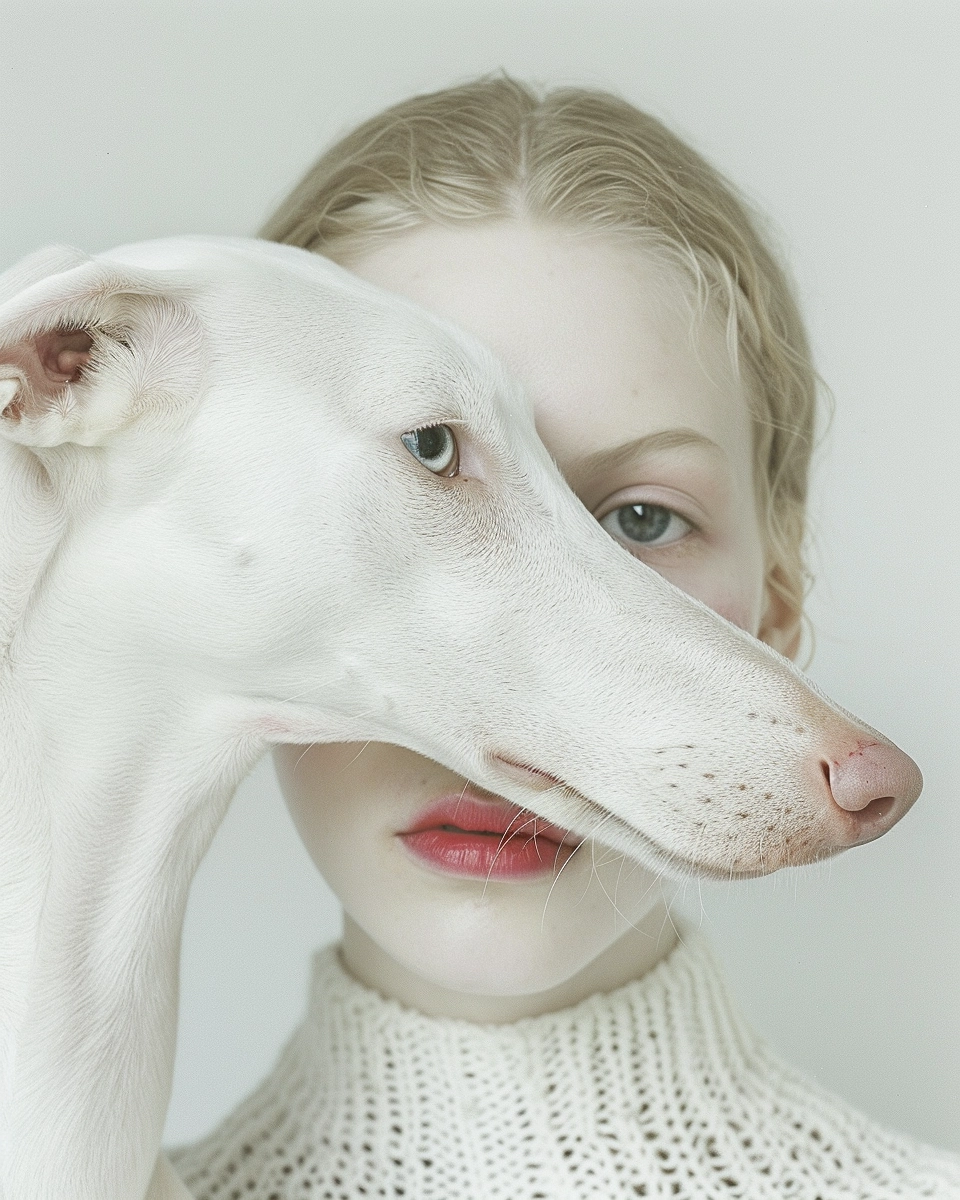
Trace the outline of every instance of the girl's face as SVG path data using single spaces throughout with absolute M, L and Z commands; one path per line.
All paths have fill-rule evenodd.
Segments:
M 493 349 L 525 384 L 543 441 L 575 493 L 624 549 L 732 621 L 790 655 L 796 650 L 797 620 L 765 587 L 764 549 L 754 496 L 751 417 L 716 318 L 697 319 L 679 277 L 638 249 L 565 231 L 506 221 L 451 228 L 428 226 L 399 237 L 344 264 L 363 278 L 407 297 L 471 332 Z M 343 957 L 355 975 L 382 992 L 429 1012 L 494 1021 L 547 1011 L 638 976 L 669 949 L 673 938 L 659 936 L 668 920 L 656 876 L 590 840 L 573 851 L 544 836 L 530 842 L 533 818 L 426 758 L 384 743 L 277 747 L 275 757 L 283 793 L 308 852 L 345 907 Z M 670 429 L 698 436 L 652 446 L 643 439 Z M 429 812 L 438 801 L 447 808 L 436 821 Z

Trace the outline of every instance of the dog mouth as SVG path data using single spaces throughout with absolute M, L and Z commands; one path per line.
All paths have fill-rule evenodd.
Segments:
M 494 755 L 494 763 L 512 778 L 541 792 L 551 791 L 563 796 L 566 801 L 573 800 L 593 827 L 589 835 L 565 831 L 564 843 L 578 846 L 595 837 L 602 829 L 617 834 L 615 840 L 601 838 L 606 844 L 655 871 L 699 875 L 703 874 L 701 867 L 692 860 L 686 860 L 663 847 L 636 827 L 570 785 L 560 777 L 544 770 L 500 755 Z
M 743 880 L 761 877 L 769 873 L 770 869 L 761 867 L 753 868 L 722 867 L 668 849 L 651 836 L 570 785 L 561 778 L 542 769 L 496 754 L 493 761 L 513 778 L 542 792 L 552 791 L 574 802 L 593 827 L 589 835 L 565 831 L 560 843 L 579 847 L 586 841 L 598 837 L 605 844 L 658 875 L 725 881 Z M 546 826 L 548 822 L 527 810 L 528 815 Z

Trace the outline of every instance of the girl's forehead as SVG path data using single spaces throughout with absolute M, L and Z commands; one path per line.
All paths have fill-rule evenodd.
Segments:
M 751 420 L 743 389 L 731 362 L 718 314 L 698 309 L 686 279 L 651 253 L 622 241 L 511 221 L 449 227 L 425 226 L 390 240 L 344 264 L 371 282 L 404 295 L 477 336 L 499 355 L 524 383 L 533 402 L 540 436 L 561 465 L 572 470 L 599 452 L 669 429 L 688 429 L 715 444 L 732 465 L 751 471 Z

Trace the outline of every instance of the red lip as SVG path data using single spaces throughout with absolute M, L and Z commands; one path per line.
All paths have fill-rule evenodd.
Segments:
M 397 834 L 412 853 L 427 864 L 449 873 L 478 878 L 497 879 L 531 877 L 557 871 L 574 852 L 582 839 L 542 819 L 530 811 L 496 797 L 484 798 L 468 789 L 463 792 L 446 795 L 433 802 L 418 814 L 409 829 Z

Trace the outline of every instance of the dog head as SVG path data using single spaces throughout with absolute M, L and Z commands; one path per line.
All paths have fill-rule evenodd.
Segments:
M 29 627 L 57 655 L 81 654 L 110 682 L 97 693 L 113 721 L 150 721 L 154 705 L 237 698 L 251 714 L 236 736 L 272 742 L 379 740 L 406 746 L 585 836 L 592 835 L 657 869 L 722 876 L 750 875 L 819 858 L 878 836 L 900 818 L 920 792 L 919 772 L 889 741 L 828 700 L 787 660 L 688 596 L 617 546 L 573 496 L 537 437 L 528 404 L 494 359 L 469 337 L 304 250 L 240 240 L 179 239 L 126 247 L 92 259 L 64 250 L 35 255 L 0 281 L 0 421 L 5 501 L 14 521 L 2 537 L 10 569 L 4 598 L 5 644 Z

